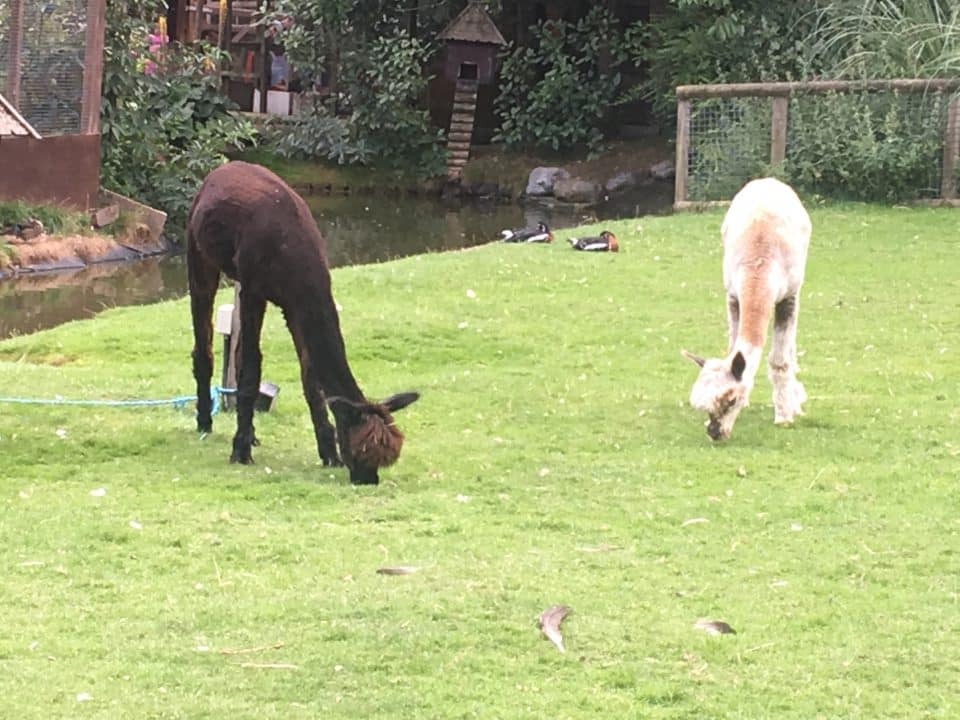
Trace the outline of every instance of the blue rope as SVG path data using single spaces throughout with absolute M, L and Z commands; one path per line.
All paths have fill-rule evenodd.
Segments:
M 48 399 L 41 399 L 18 397 L 0 397 L 0 403 L 29 404 L 85 406 L 101 406 L 120 407 L 172 405 L 177 408 L 182 408 L 189 402 L 195 399 L 195 395 L 179 396 L 169 399 L 119 400 L 99 400 L 95 399 L 81 400 L 60 398 Z M 235 389 L 212 386 L 210 392 L 212 404 L 212 414 L 216 414 L 219 410 L 220 404 L 220 396 L 235 394 Z

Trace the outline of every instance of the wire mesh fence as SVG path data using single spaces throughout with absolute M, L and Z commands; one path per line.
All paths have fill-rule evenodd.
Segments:
M 744 184 L 745 180 L 763 173 L 770 162 L 771 98 L 738 97 L 734 98 L 706 98 L 691 102 L 690 127 L 690 141 L 688 157 L 688 198 L 696 200 L 720 200 L 729 198 Z
M 910 81 L 877 81 L 868 85 L 838 82 L 757 84 L 752 86 L 694 86 L 678 89 L 678 175 L 676 205 L 729 200 L 748 179 L 776 173 L 804 191 L 834 197 L 893 201 L 953 198 L 957 192 L 957 82 Z M 778 101 L 783 103 L 780 121 L 774 107 Z
M 838 93 L 821 96 L 798 94 L 791 99 L 787 144 L 786 174 L 796 183 L 813 191 L 829 194 L 829 189 L 846 188 L 846 194 L 859 199 L 922 200 L 940 198 L 943 181 L 944 132 L 950 98 L 948 93 L 934 91 L 925 93 Z M 886 187 L 881 198 L 872 197 L 871 188 Z
M 87 12 L 87 0 L 0 0 L 0 90 L 28 122 L 42 135 L 72 134 L 80 132 L 83 91 Z

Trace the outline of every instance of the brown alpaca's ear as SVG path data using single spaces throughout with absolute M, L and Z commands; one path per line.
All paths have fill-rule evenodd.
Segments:
M 367 404 L 358 404 L 346 398 L 337 396 L 327 398 L 327 403 L 334 412 L 340 415 L 351 424 L 358 424 Z
M 698 366 L 703 367 L 705 363 L 705 359 L 699 356 L 693 354 L 684 349 L 680 353 L 686 358 L 697 364 Z
M 745 368 L 745 358 L 739 350 L 732 360 L 731 368 L 731 372 L 734 378 L 737 382 L 741 382 Z
M 409 391 L 392 395 L 381 402 L 391 413 L 402 409 L 410 405 L 420 397 L 420 393 L 413 391 Z

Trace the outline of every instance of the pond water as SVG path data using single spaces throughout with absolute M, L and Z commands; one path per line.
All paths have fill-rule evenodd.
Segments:
M 330 266 L 372 263 L 430 251 L 446 251 L 498 240 L 500 229 L 527 226 L 542 221 L 557 229 L 605 220 L 668 212 L 672 204 L 673 188 L 671 183 L 657 183 L 593 208 L 577 210 L 559 206 L 507 204 L 480 201 L 447 203 L 432 197 L 332 196 L 308 196 L 307 200 L 327 241 Z M 0 281 L 0 338 L 37 331 L 75 319 L 88 318 L 109 307 L 143 304 L 180 297 L 187 293 L 186 266 L 183 254 L 124 263 L 96 265 L 77 271 L 30 275 Z

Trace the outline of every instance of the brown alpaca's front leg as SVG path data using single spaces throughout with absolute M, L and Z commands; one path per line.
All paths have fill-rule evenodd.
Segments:
M 336 432 L 329 420 L 326 403 L 317 368 L 312 362 L 303 337 L 300 324 L 294 316 L 285 312 L 288 326 L 296 348 L 301 369 L 301 380 L 305 398 L 309 407 L 314 428 L 319 456 L 325 466 L 339 466 L 343 464 L 338 453 L 336 441 Z
M 314 377 L 307 377 L 313 375 L 312 370 L 302 367 L 302 378 L 304 391 L 314 427 L 318 453 L 324 466 L 338 466 L 342 465 L 337 449 L 335 429 L 329 420 L 325 399 L 319 381 Z
M 245 464 L 253 464 L 251 448 L 255 441 L 255 433 L 253 423 L 254 404 L 258 394 L 261 377 L 262 355 L 260 349 L 260 338 L 266 303 L 264 299 L 242 291 L 240 315 L 241 319 L 240 360 L 237 397 L 237 430 L 233 440 L 233 448 L 230 461 Z

